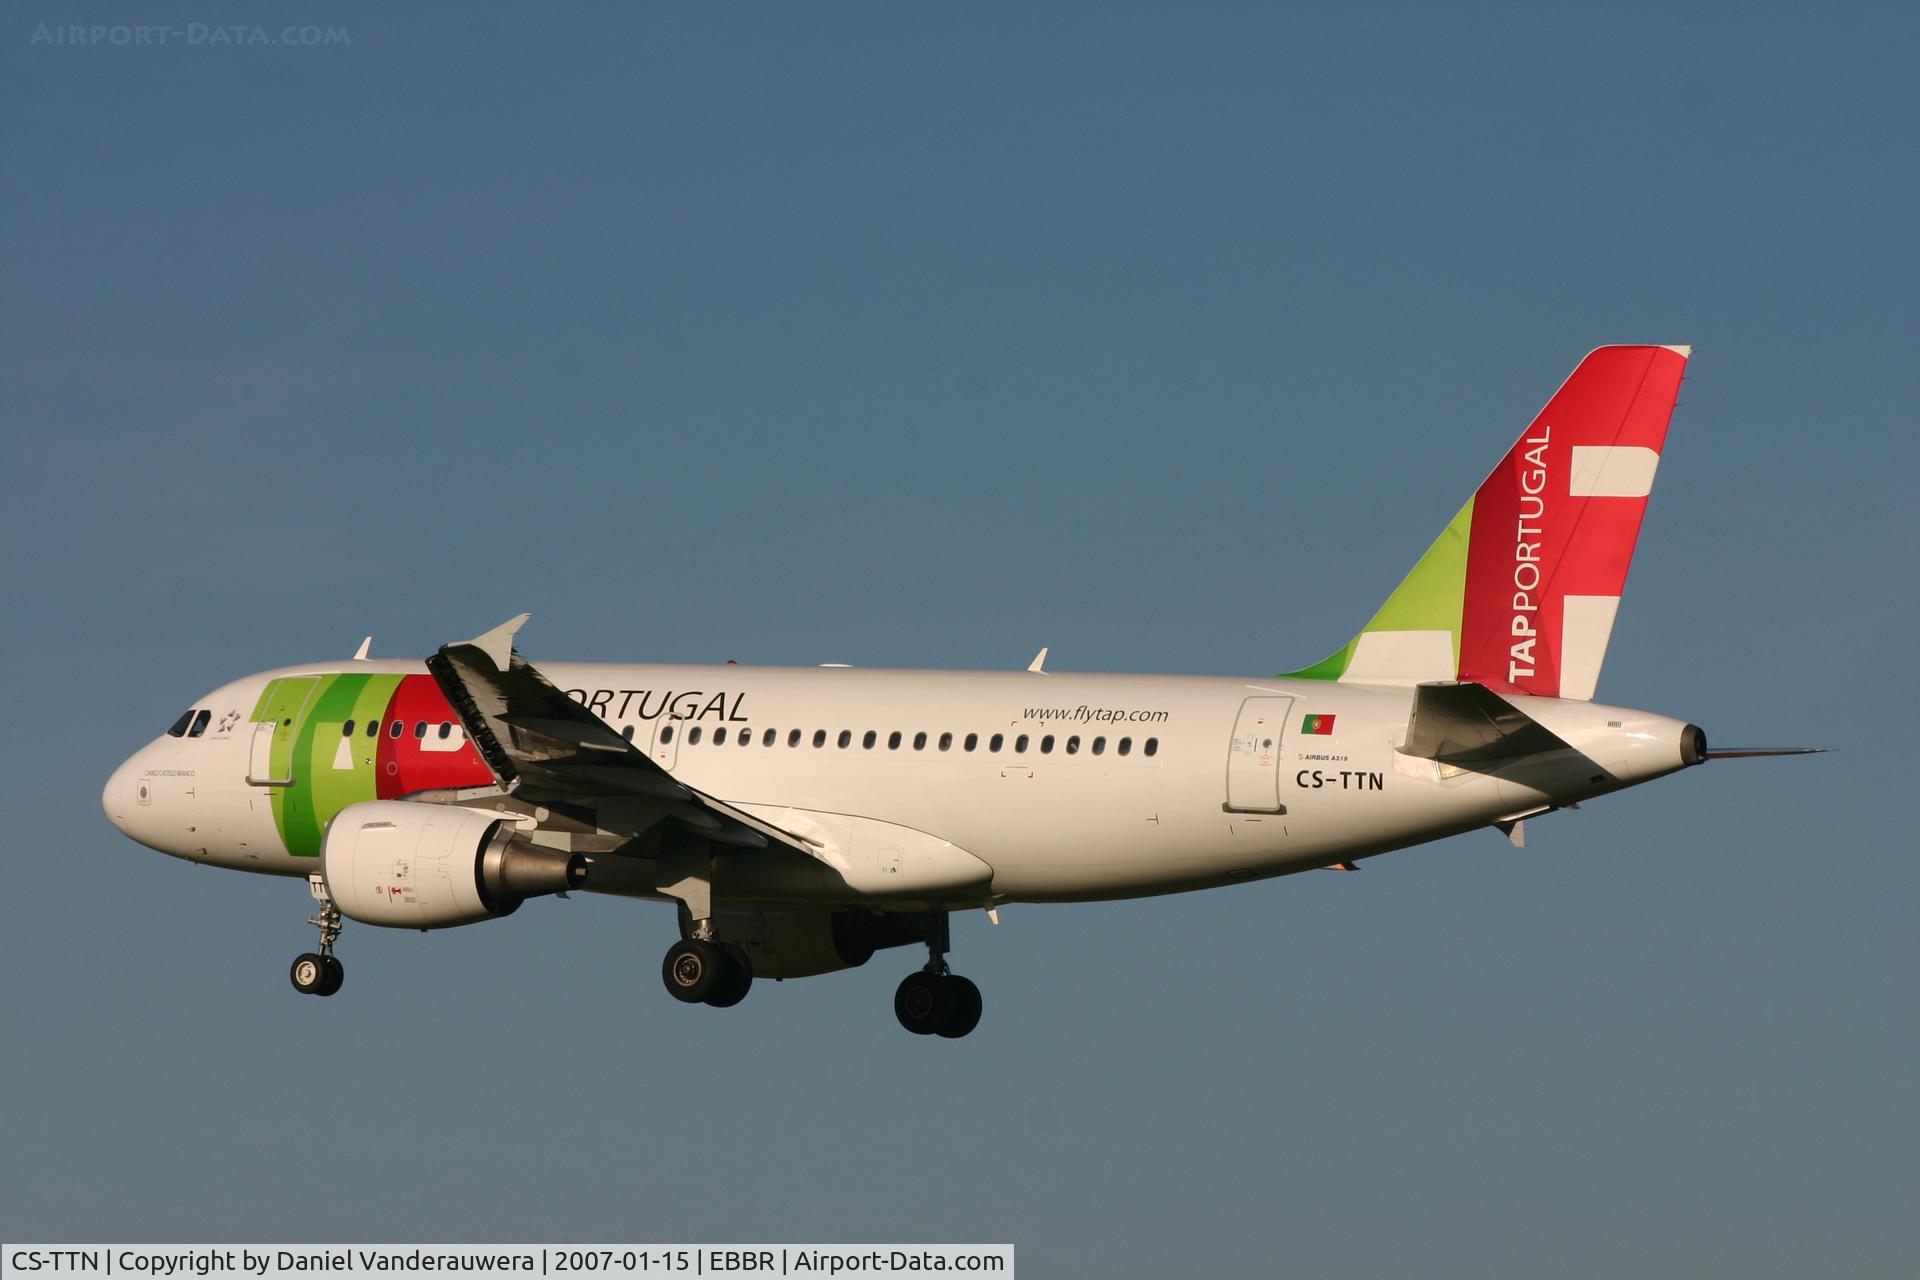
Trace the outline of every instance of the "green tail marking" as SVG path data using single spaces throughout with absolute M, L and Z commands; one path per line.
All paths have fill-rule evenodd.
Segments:
M 1467 564 L 1474 501 L 1470 498 L 1359 634 L 1378 631 L 1450 631 L 1456 668 L 1460 653 Z M 1342 648 L 1314 665 L 1276 678 L 1338 680 L 1346 671 L 1361 636 L 1357 635 Z

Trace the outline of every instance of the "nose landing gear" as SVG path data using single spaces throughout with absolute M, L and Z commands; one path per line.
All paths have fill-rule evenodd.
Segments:
M 290 970 L 290 979 L 294 988 L 304 994 L 331 996 L 340 989 L 344 976 L 343 965 L 333 956 L 333 947 L 341 932 L 343 916 L 328 894 L 324 878 L 318 874 L 308 876 L 310 892 L 320 907 L 308 922 L 319 929 L 321 940 L 319 953 L 303 953 L 295 959 Z

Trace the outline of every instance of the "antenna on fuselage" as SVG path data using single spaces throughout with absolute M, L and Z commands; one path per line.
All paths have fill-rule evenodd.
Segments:
M 368 661 L 372 635 L 367 635 L 361 642 L 353 657 L 354 661 Z
M 1030 672 L 1045 674 L 1044 665 L 1049 653 L 1049 648 L 1043 646 L 1026 669 Z

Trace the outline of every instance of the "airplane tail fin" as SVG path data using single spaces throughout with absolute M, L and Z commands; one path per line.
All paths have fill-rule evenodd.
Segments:
M 1592 699 L 1690 349 L 1684 346 L 1603 346 L 1586 357 L 1359 634 L 1337 653 L 1291 677 L 1402 685 L 1445 680 L 1475 681 L 1500 692 L 1584 700 Z

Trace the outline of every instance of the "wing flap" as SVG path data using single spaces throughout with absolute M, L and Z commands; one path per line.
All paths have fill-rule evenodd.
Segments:
M 682 783 L 583 706 L 568 697 L 512 647 L 512 637 L 527 615 L 522 615 L 475 640 L 445 645 L 425 663 L 501 788 L 524 800 L 569 803 L 603 800 L 637 801 L 644 811 L 677 823 L 704 839 L 734 848 L 758 849 L 777 844 L 814 858 L 809 843 Z

